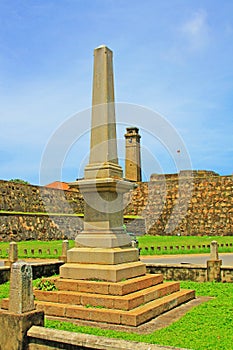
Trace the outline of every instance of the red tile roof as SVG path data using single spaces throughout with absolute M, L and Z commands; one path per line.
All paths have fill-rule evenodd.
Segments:
M 53 182 L 44 186 L 44 187 L 57 189 L 66 190 L 73 190 L 69 187 L 68 183 L 64 182 L 57 181 Z

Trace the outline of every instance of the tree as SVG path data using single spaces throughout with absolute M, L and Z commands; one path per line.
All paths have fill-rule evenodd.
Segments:
M 16 178 L 18 179 L 10 179 L 9 182 L 11 182 L 23 184 L 29 185 L 30 183 L 24 180 L 20 179 Z

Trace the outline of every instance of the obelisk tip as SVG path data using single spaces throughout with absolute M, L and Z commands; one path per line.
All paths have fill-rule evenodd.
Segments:
M 108 48 L 105 44 L 103 44 L 95 48 L 95 50 L 102 49 L 103 49 L 103 48 L 108 50 L 111 51 L 112 51 L 112 50 Z

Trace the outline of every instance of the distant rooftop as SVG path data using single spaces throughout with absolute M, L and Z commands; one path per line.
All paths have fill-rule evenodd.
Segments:
M 57 189 L 64 190 L 72 190 L 69 185 L 69 184 L 65 182 L 64 182 L 57 181 L 53 182 L 44 186 L 44 187 Z

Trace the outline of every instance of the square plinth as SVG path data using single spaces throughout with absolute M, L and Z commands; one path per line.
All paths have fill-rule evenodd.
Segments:
M 126 249 L 118 248 L 107 249 L 99 248 L 87 248 L 84 247 L 80 248 L 73 248 L 68 251 L 67 256 L 67 263 L 80 263 L 95 264 L 112 265 L 125 263 L 134 262 L 139 260 L 139 254 L 138 249 L 134 248 L 124 248 Z
M 60 267 L 60 277 L 63 278 L 79 279 L 88 280 L 93 280 L 108 281 L 117 282 L 135 277 L 141 276 L 146 274 L 146 265 L 139 261 L 135 262 L 113 265 L 86 264 L 71 263 L 67 263 Z

